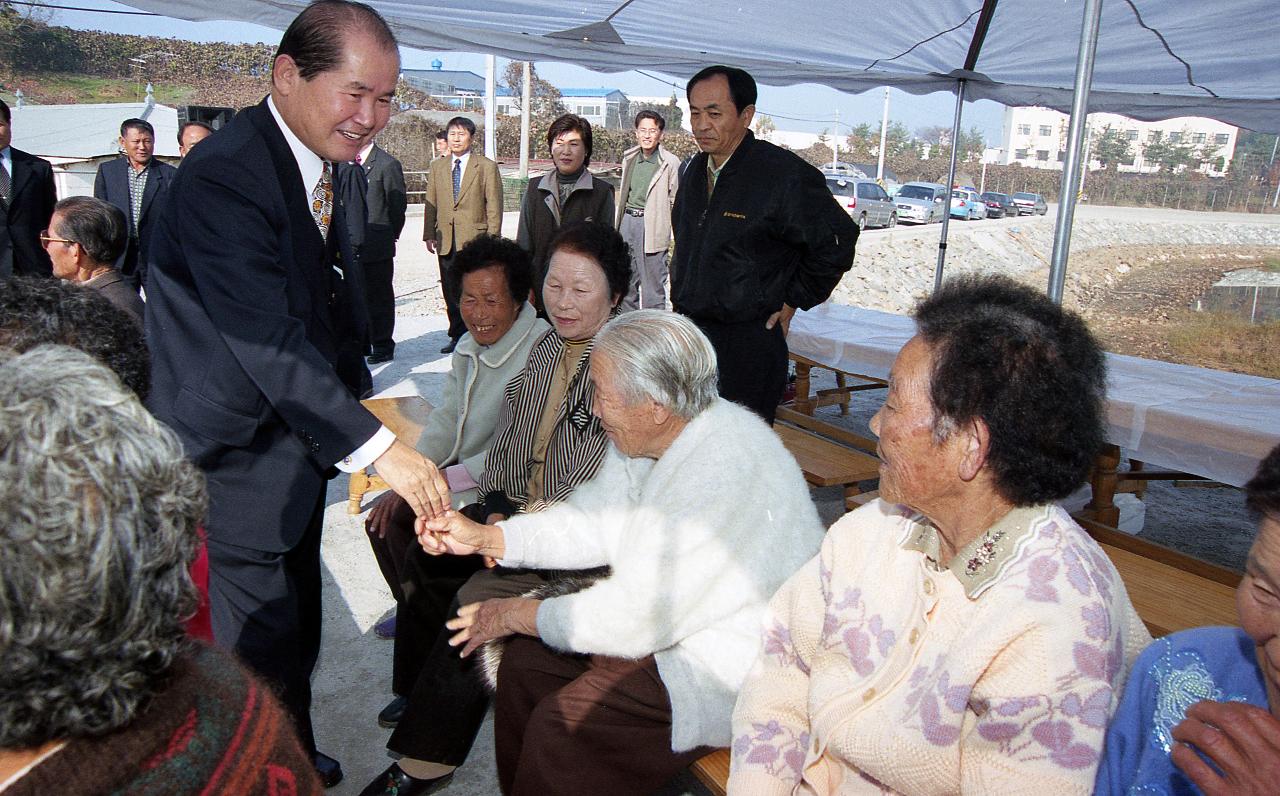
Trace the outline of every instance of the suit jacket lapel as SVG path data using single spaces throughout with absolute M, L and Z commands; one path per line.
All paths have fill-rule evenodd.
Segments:
M 455 208 L 461 203 L 469 188 L 474 184 L 478 177 L 478 156 L 473 154 L 467 158 L 467 164 L 464 170 L 457 199 L 455 201 Z
M 312 292 L 321 306 L 327 306 L 330 278 L 325 265 L 325 243 L 312 215 L 307 197 L 312 186 L 303 186 L 301 175 L 291 150 L 264 101 L 258 105 L 245 111 L 262 134 L 274 167 L 290 223 L 290 233 L 295 263 L 311 285 Z M 334 234 L 342 224 L 336 216 L 331 217 L 330 233 Z M 332 321 L 327 311 L 320 311 L 316 313 L 332 329 Z
M 153 158 L 147 167 L 147 180 L 144 189 L 140 210 L 139 220 L 146 217 L 152 200 L 160 188 L 160 184 L 163 179 L 161 170 L 158 166 L 158 162 Z M 128 176 L 126 171 L 126 186 Z
M 10 148 L 11 158 L 11 171 L 10 178 L 11 184 L 10 193 L 11 199 L 9 206 L 16 206 L 16 200 L 26 183 L 31 178 L 33 170 L 22 153 Z

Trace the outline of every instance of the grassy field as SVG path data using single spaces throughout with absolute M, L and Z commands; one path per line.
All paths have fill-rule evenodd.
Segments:
M 141 102 L 145 100 L 145 82 L 139 83 L 133 81 L 64 73 L 47 73 L 40 76 L 41 87 L 46 97 L 45 102 L 72 103 L 100 103 Z M 157 102 L 168 105 L 181 105 L 190 104 L 194 88 L 162 84 L 154 87 L 154 95 Z
M 1204 367 L 1252 374 L 1270 378 L 1280 378 L 1280 321 L 1252 324 L 1246 319 L 1235 315 L 1218 313 L 1200 313 L 1185 311 L 1181 316 L 1172 318 L 1167 332 L 1169 345 L 1179 361 L 1189 361 Z

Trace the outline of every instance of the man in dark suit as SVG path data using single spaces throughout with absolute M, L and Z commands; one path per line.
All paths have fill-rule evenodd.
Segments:
M 371 463 L 420 516 L 434 516 L 449 507 L 448 485 L 434 465 L 380 424 L 352 395 L 353 383 L 336 369 L 341 351 L 365 333 L 360 268 L 349 243 L 344 209 L 333 188 L 333 164 L 351 161 L 387 122 L 399 72 L 397 43 L 382 17 L 368 6 L 343 0 L 322 0 L 307 7 L 286 30 L 273 63 L 271 94 L 188 153 L 156 228 L 147 287 L 146 332 L 153 359 L 152 411 L 179 435 L 191 460 L 207 474 L 209 497 L 207 521 L 211 615 L 215 639 L 277 687 L 324 782 L 334 784 L 342 778 L 338 763 L 316 751 L 310 718 L 310 678 L 320 647 L 320 543 L 326 482 L 336 468 L 350 473 Z
M 57 200 L 51 164 L 47 161 L 11 147 L 11 113 L 7 104 L 0 99 L 0 280 L 15 275 L 32 275 L 49 276 L 53 273 L 50 259 L 38 238 L 49 223 Z
M 395 315 L 395 299 L 393 285 L 393 263 L 397 240 L 404 226 L 407 203 L 407 189 L 401 163 L 378 146 L 370 143 L 357 159 L 367 178 L 365 239 L 361 251 L 361 261 L 366 275 L 370 322 L 371 354 L 368 359 L 370 365 L 393 360 L 395 344 L 393 338 Z
M 129 241 L 121 260 L 117 264 L 120 271 L 136 288 L 145 287 L 150 242 L 160 210 L 165 204 L 167 192 L 176 172 L 175 168 L 153 157 L 155 134 L 151 124 L 142 119 L 132 118 L 121 123 L 119 143 L 123 154 L 117 159 L 103 163 L 99 168 L 95 179 L 94 196 L 115 205 L 124 212 L 129 222 Z

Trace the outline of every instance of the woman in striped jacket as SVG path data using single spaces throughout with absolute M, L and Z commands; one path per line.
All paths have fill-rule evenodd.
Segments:
M 594 393 L 590 376 L 591 350 L 596 334 L 615 311 L 630 282 L 630 256 L 627 245 L 610 225 L 586 222 L 564 227 L 552 242 L 549 264 L 542 288 L 544 307 L 554 328 L 533 345 L 525 370 L 508 384 L 498 425 L 479 484 L 480 502 L 468 514 L 490 524 L 517 513 L 537 511 L 564 500 L 580 485 L 596 474 L 608 442 L 599 420 L 591 412 Z M 387 747 L 402 757 L 362 791 L 362 796 L 423 794 L 443 786 L 469 753 L 485 714 L 489 697 L 470 657 L 462 660 L 448 642 L 451 633 L 440 626 L 430 647 L 422 649 L 422 669 L 400 715 L 380 715 L 380 724 L 396 726 Z M 548 572 L 485 565 L 479 556 L 432 558 L 418 550 L 410 561 L 421 570 L 425 601 L 447 601 L 451 591 L 454 599 L 445 616 L 455 616 L 458 606 L 491 598 L 520 595 L 547 582 Z M 413 618 L 411 610 L 398 613 L 397 632 Z

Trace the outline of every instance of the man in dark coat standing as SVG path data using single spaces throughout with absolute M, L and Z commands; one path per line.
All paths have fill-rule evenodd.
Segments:
M 349 243 L 344 210 L 334 193 L 333 164 L 351 161 L 387 122 L 400 68 L 396 40 L 382 17 L 366 5 L 340 0 L 322 0 L 307 7 L 286 30 L 273 63 L 271 93 L 187 155 L 156 229 L 147 288 L 146 332 L 153 359 L 152 411 L 175 431 L 208 480 L 209 599 L 215 639 L 277 687 L 325 784 L 336 784 L 343 776 L 336 761 L 316 751 L 310 716 L 310 678 L 321 645 L 320 542 L 327 479 L 338 469 L 349 473 L 371 464 L 420 516 L 436 516 L 449 506 L 448 484 L 432 463 L 396 437 L 356 400 L 336 368 L 342 350 L 366 333 L 360 268 Z
M 153 126 L 145 120 L 132 118 L 122 122 L 120 132 L 121 158 L 103 163 L 99 168 L 95 179 L 94 196 L 115 205 L 124 212 L 129 223 L 129 242 L 117 267 L 136 289 L 145 287 L 150 241 L 169 188 L 176 173 L 175 168 L 153 157 L 155 136 Z
M 38 237 L 48 225 L 57 200 L 51 164 L 47 161 L 11 147 L 11 112 L 9 106 L 0 99 L 0 280 L 16 275 L 52 276 L 52 264 Z
M 365 239 L 361 251 L 361 259 L 366 277 L 370 328 L 371 354 L 368 359 L 371 365 L 393 360 L 395 344 L 393 338 L 395 315 L 395 298 L 393 286 L 393 265 L 397 240 L 404 226 L 407 203 L 407 187 L 400 162 L 378 146 L 370 143 L 356 161 L 363 169 L 367 179 Z

